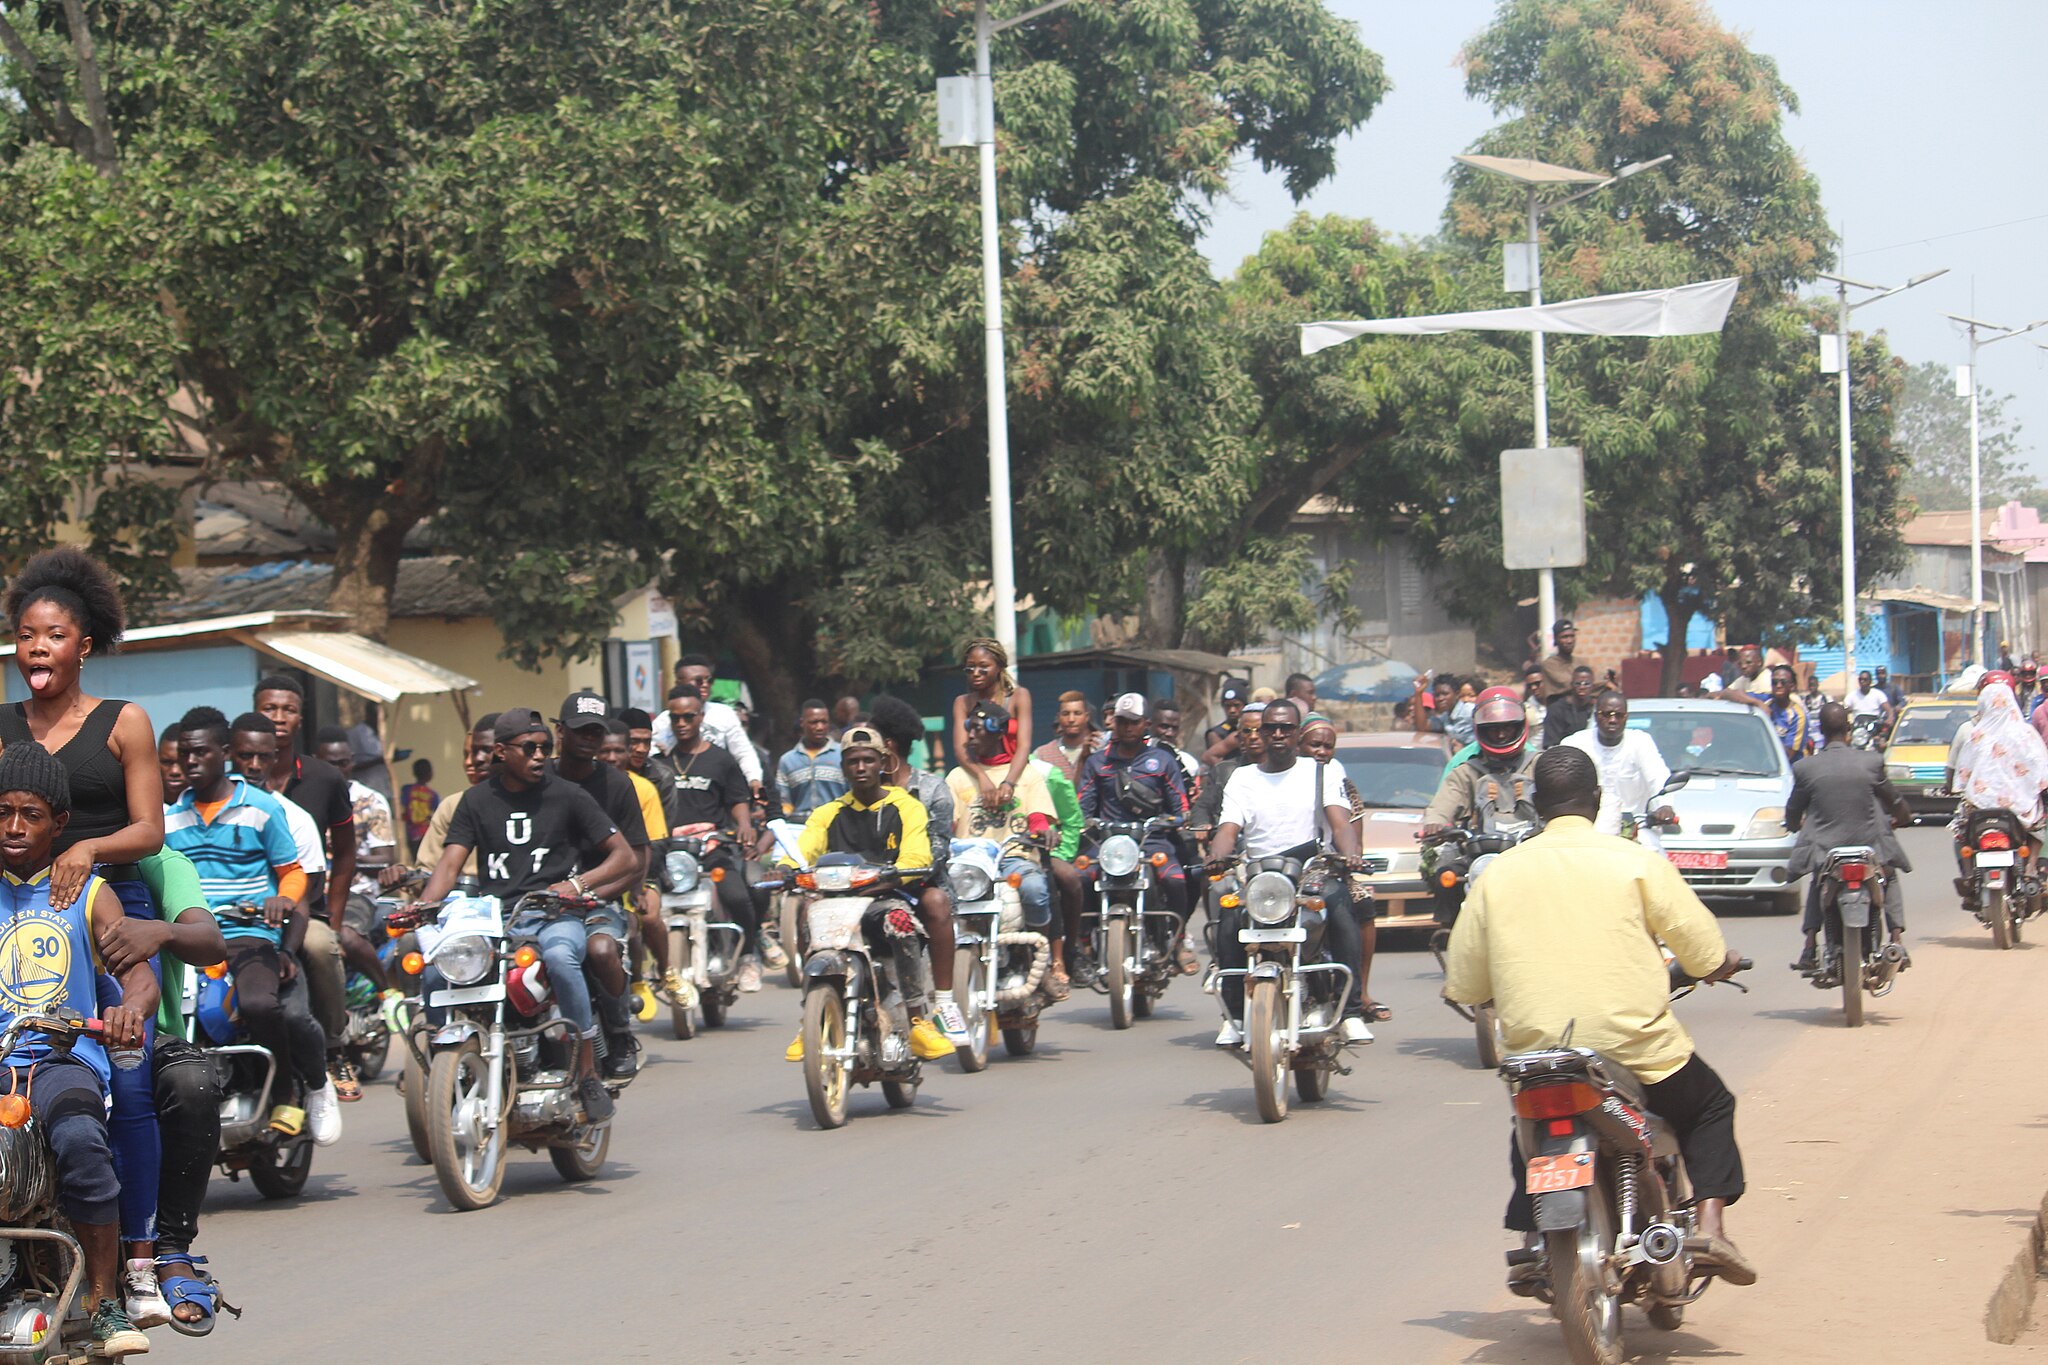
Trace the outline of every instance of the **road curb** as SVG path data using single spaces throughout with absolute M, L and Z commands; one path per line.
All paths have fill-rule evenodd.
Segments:
M 2028 1328 L 2042 1272 L 2044 1248 L 2048 1248 L 2048 1195 L 2044 1195 L 2033 1222 L 1991 1295 L 1985 1313 L 1986 1337 L 1995 1344 L 2010 1345 L 2018 1341 Z

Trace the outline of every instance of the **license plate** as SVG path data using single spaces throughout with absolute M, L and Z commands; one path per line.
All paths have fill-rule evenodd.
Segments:
M 1724 851 L 1685 851 L 1672 850 L 1665 853 L 1673 865 L 1682 870 L 1725 870 L 1728 865 L 1728 854 Z
M 1540 1156 L 1529 1160 L 1526 1172 L 1526 1191 L 1532 1195 L 1556 1192 L 1590 1186 L 1595 1178 L 1592 1153 L 1573 1153 L 1550 1156 Z
M 433 992 L 427 1003 L 434 1007 L 441 1007 L 474 1003 L 494 1002 L 506 999 L 506 989 L 500 981 L 470 987 L 445 989 Z
M 2014 852 L 2008 851 L 1980 851 L 1976 856 L 1979 868 L 1997 867 L 2002 868 L 2015 866 L 2016 856 Z
M 1294 943 L 1305 942 L 1306 936 L 1305 928 L 1298 926 L 1289 928 L 1265 929 L 1249 929 L 1241 930 L 1239 936 L 1241 943 L 1250 944 L 1275 943 Z

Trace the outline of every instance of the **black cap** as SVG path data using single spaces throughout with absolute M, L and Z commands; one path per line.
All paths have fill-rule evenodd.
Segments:
M 1552 631 L 1554 641 L 1564 630 L 1576 630 L 1575 623 L 1567 618 L 1554 621 Z
M 517 707 L 500 712 L 493 730 L 494 741 L 506 742 L 527 734 L 538 732 L 545 733 L 548 728 L 546 720 L 533 708 Z
M 583 689 L 572 694 L 564 700 L 558 720 L 567 730 L 605 725 L 612 717 L 610 705 L 603 696 L 589 689 Z
M 1220 699 L 1224 703 L 1245 701 L 1247 694 L 1247 689 L 1245 684 L 1236 680 L 1226 680 L 1221 690 Z
M 54 816 L 71 810 L 71 791 L 69 775 L 62 763 L 40 744 L 32 740 L 23 740 L 7 745 L 0 759 L 0 791 L 28 793 L 40 797 Z
M 979 701 L 968 714 L 971 729 L 984 729 L 991 733 L 1001 733 L 1008 729 L 1011 719 L 1009 711 L 999 704 L 989 701 Z

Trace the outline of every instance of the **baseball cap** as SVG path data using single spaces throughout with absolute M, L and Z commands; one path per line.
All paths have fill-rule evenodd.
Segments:
M 1245 706 L 1240 716 L 1240 725 L 1249 725 L 1250 721 L 1261 715 L 1267 704 L 1263 701 L 1254 701 Z
M 1145 719 L 1147 713 L 1147 703 L 1143 695 L 1136 692 L 1128 692 L 1116 697 L 1112 713 L 1115 718 Z
M 537 711 L 531 708 L 515 707 L 500 713 L 493 729 L 493 738 L 498 742 L 506 742 L 526 734 L 547 731 L 547 723 Z
M 1554 621 L 1552 632 L 1554 638 L 1566 630 L 1576 630 L 1575 623 L 1567 618 Z
M 1236 680 L 1227 680 L 1222 687 L 1220 694 L 1220 700 L 1225 703 L 1245 701 L 1247 694 L 1246 684 Z
M 583 689 L 571 694 L 564 700 L 558 720 L 560 724 L 569 729 L 575 729 L 604 724 L 611 719 L 611 709 L 606 699 L 594 691 Z
M 854 748 L 868 748 L 886 755 L 889 751 L 879 731 L 870 726 L 856 725 L 849 728 L 842 733 L 839 743 L 843 753 Z

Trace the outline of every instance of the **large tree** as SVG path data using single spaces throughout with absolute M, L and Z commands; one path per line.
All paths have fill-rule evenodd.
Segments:
M 1895 414 L 1895 441 L 1909 462 L 1902 491 L 1926 511 L 1968 509 L 1971 496 L 1969 398 L 1955 394 L 1953 368 L 1938 362 L 1923 362 L 1905 369 L 1903 393 Z M 2020 425 L 2006 413 L 2008 396 L 1986 386 L 1979 386 L 1979 452 L 1981 496 L 1988 507 L 2013 498 L 2038 505 L 2048 493 L 2027 467 Z

